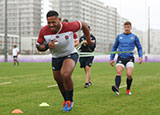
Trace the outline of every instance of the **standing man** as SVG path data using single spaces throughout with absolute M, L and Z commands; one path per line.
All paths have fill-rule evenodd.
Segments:
M 91 68 L 94 57 L 95 56 L 90 56 L 88 57 L 80 57 L 80 61 L 79 59 L 80 63 L 80 68 L 84 68 L 85 72 L 85 74 L 86 78 L 84 87 L 87 88 L 92 85 L 92 84 L 90 76 L 90 70 L 91 72 L 90 68 Z M 85 35 L 82 36 L 79 41 L 80 43 L 83 42 L 83 43 L 80 49 L 80 52 L 93 52 L 96 47 L 96 38 L 92 35 L 94 34 L 90 34 L 91 39 L 94 44 L 93 46 L 92 44 L 92 46 L 87 43 L 86 39 L 87 39 Z M 90 31 L 90 26 L 88 26 L 88 27 Z
M 120 53 L 122 54 L 118 54 L 118 58 L 116 63 L 116 69 L 117 73 L 115 79 L 115 86 L 112 86 L 112 88 L 113 92 L 117 95 L 119 95 L 119 88 L 121 81 L 121 76 L 124 69 L 124 67 L 126 67 L 126 71 L 127 77 L 126 81 L 127 85 L 126 92 L 128 95 L 132 95 L 131 94 L 130 88 L 132 83 L 133 78 L 132 77 L 134 66 L 134 58 L 133 53 Z M 125 22 L 124 25 L 124 33 L 118 35 L 113 46 L 112 51 L 116 51 L 118 48 L 118 51 L 122 52 L 125 51 L 132 51 L 135 49 L 135 45 L 137 47 L 139 58 L 139 64 L 143 63 L 142 62 L 142 55 L 143 57 L 142 48 L 139 39 L 137 36 L 131 33 L 131 27 L 132 29 L 131 22 Z M 114 66 L 114 60 L 115 54 L 111 54 L 110 57 L 110 65 L 113 66 Z
M 55 11 L 49 11 L 47 14 L 47 19 L 48 25 L 44 26 L 40 31 L 36 46 L 39 52 L 40 51 L 45 51 L 49 48 L 52 55 L 52 67 L 54 79 L 55 79 L 58 85 L 60 91 L 64 99 L 63 106 L 62 110 L 65 111 L 71 111 L 71 110 L 73 106 L 73 88 L 72 73 L 74 69 L 78 59 L 78 56 L 77 51 L 74 46 L 74 42 L 73 33 L 78 31 L 82 29 L 87 39 L 88 44 L 92 45 L 93 44 L 90 38 L 90 34 L 89 30 L 87 26 L 84 22 L 77 21 L 66 23 L 61 23 L 61 18 L 59 18 L 59 14 Z
M 74 36 L 74 41 L 75 47 L 79 45 L 79 41 L 76 33 L 74 31 L 73 38 Z M 68 23 L 70 21 L 68 19 L 64 19 L 62 22 Z
M 19 64 L 18 58 L 19 52 L 19 50 L 17 46 L 15 44 L 13 50 L 12 48 L 12 52 L 14 63 L 14 67 L 16 64 L 16 62 L 18 66 Z

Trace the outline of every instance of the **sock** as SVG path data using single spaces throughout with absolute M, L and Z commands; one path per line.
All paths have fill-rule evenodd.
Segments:
M 121 76 L 118 76 L 118 74 L 115 78 L 115 84 L 118 89 L 119 89 L 119 88 L 121 81 Z
M 66 91 L 66 95 L 67 99 L 68 100 L 72 102 L 73 102 L 73 89 L 70 91 Z
M 66 91 L 62 92 L 61 93 L 65 101 L 67 101 Z
M 127 90 L 130 89 L 132 81 L 132 77 L 129 81 L 128 77 L 126 81 L 127 83 Z

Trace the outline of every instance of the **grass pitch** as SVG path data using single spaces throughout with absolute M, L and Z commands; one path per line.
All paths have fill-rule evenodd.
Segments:
M 143 63 L 140 65 L 135 62 L 135 68 L 133 76 L 133 83 L 131 88 L 132 94 L 131 96 L 126 95 L 125 88 L 120 88 L 120 96 L 115 96 L 110 87 L 114 84 L 115 74 L 115 67 L 113 68 L 107 63 L 93 63 L 91 70 L 91 77 L 93 84 L 90 88 L 84 88 L 84 84 L 85 78 L 84 70 L 79 68 L 79 62 L 75 69 L 72 77 L 74 81 L 74 106 L 71 112 L 66 112 L 68 113 L 62 111 L 62 105 L 63 99 L 57 87 L 52 87 L 48 88 L 48 86 L 56 84 L 52 76 L 51 63 L 20 63 L 20 66 L 13 66 L 13 63 L 0 63 L 0 115 L 10 115 L 14 109 L 19 109 L 23 111 L 25 115 L 60 115 L 64 114 L 77 115 L 159 115 L 160 113 L 160 77 L 159 66 L 160 68 L 160 63 Z M 122 76 L 122 81 L 121 85 L 126 85 L 126 72 L 125 70 Z M 38 106 L 43 102 L 47 102 L 50 106 L 48 107 L 42 107 Z

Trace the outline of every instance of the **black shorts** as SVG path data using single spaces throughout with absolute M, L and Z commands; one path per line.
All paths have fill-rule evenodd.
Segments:
M 75 61 L 76 64 L 78 59 L 78 54 L 76 53 L 74 53 L 63 57 L 57 58 L 52 58 L 52 69 L 53 71 L 60 70 L 62 66 L 64 60 L 67 59 L 71 59 Z
M 17 56 L 13 56 L 13 59 L 17 59 Z
M 128 62 L 133 62 L 134 64 L 134 57 L 126 58 L 124 58 L 118 57 L 117 62 L 115 63 L 119 64 L 123 64 L 125 67 Z
M 83 67 L 87 66 L 91 67 L 92 65 L 92 61 L 93 63 L 94 56 L 90 56 L 92 57 L 80 57 L 79 62 L 80 60 L 80 68 L 85 68 Z

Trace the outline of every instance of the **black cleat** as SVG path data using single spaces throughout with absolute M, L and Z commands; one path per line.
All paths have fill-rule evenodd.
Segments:
M 118 89 L 114 86 L 112 86 L 112 91 L 116 94 L 114 95 L 119 95 L 119 93 Z
M 89 87 L 89 83 L 85 83 L 84 87 L 87 88 Z
M 90 87 L 92 84 L 92 82 L 87 83 L 89 84 Z

